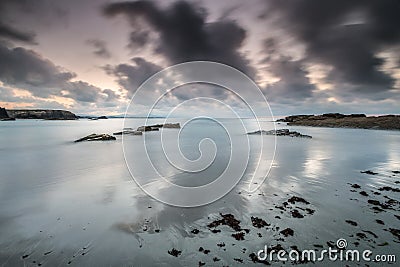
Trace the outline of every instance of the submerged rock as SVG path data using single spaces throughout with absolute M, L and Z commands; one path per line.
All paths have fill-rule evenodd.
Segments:
M 74 142 L 91 141 L 104 141 L 115 140 L 117 139 L 113 136 L 106 134 L 91 134 L 87 136 L 76 140 Z
M 268 135 L 285 136 L 293 137 L 308 138 L 312 138 L 312 136 L 306 135 L 300 133 L 295 131 L 291 131 L 288 129 L 279 129 L 275 130 L 269 130 L 271 131 L 260 130 L 252 132 L 246 133 L 249 135 Z

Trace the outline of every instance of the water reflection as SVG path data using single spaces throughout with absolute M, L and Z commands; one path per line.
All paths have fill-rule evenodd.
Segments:
M 396 132 L 298 127 L 294 130 L 314 136 L 311 140 L 282 137 L 278 139 L 278 150 L 270 175 L 257 192 L 249 194 L 246 189 L 255 166 L 250 165 L 242 182 L 223 198 L 207 206 L 189 209 L 172 207 L 158 202 L 144 194 L 131 178 L 124 163 L 120 138 L 115 142 L 74 144 L 69 141 L 93 132 L 111 132 L 119 130 L 122 124 L 120 120 L 89 122 L 46 122 L 18 121 L 9 129 L 2 128 L 0 163 L 0 264 L 13 265 L 34 265 L 33 261 L 45 265 L 66 264 L 70 261 L 76 265 L 136 265 L 161 264 L 175 266 L 196 264 L 200 260 L 212 264 L 212 257 L 217 256 L 221 259 L 221 264 L 236 264 L 231 259 L 238 257 L 244 259 L 246 264 L 250 264 L 248 253 L 267 244 L 276 244 L 279 233 L 254 228 L 251 224 L 250 216 L 260 216 L 273 226 L 292 227 L 296 234 L 287 240 L 303 249 L 340 237 L 349 237 L 355 230 L 343 221 L 350 219 L 358 222 L 363 230 L 368 229 L 378 234 L 377 242 L 386 241 L 392 243 L 393 237 L 375 222 L 376 215 L 368 208 L 367 198 L 362 198 L 358 192 L 351 192 L 348 183 L 357 183 L 372 196 L 371 191 L 384 185 L 394 186 L 399 177 L 393 175 L 392 170 L 400 170 L 400 134 Z M 221 233 L 211 233 L 206 225 L 219 216 L 219 212 L 234 214 L 241 222 L 243 227 L 251 230 L 244 241 L 237 242 L 231 236 L 233 230 L 223 227 Z M 293 218 L 290 213 L 276 208 L 293 195 L 305 197 L 315 211 L 314 215 L 299 219 Z M 387 227 L 396 227 L 397 220 L 392 211 L 379 213 L 379 218 L 384 221 Z M 166 252 L 173 247 L 182 250 L 182 256 L 177 259 Z M 198 254 L 200 245 L 212 251 L 210 255 Z M 379 175 L 360 174 L 365 169 L 375 170 Z M 270 165 L 270 159 L 262 157 L 261 162 L 264 168 Z M 227 243 L 226 252 L 215 245 L 221 242 Z M 141 120 L 131 120 L 132 128 L 141 125 Z M 155 178 L 152 185 L 158 190 L 167 190 L 160 187 Z M 131 136 L 130 140 L 133 146 L 141 137 Z M 265 122 L 261 128 L 271 130 L 271 124 Z M 376 248 L 388 252 L 392 245 Z M 385 192 L 387 196 L 396 199 L 395 193 Z M 264 136 L 264 140 L 268 145 L 271 136 Z M 170 177 L 175 181 L 183 177 L 178 175 Z M 190 233 L 193 228 L 199 229 L 199 234 Z M 166 167 L 164 171 L 168 174 L 175 174 Z M 360 246 L 369 247 L 368 243 L 361 242 Z M 257 146 L 256 138 L 251 145 Z M 243 248 L 247 248 L 246 253 L 241 252 Z M 25 139 L 27 131 L 30 137 Z M 51 130 L 45 131 L 47 125 Z

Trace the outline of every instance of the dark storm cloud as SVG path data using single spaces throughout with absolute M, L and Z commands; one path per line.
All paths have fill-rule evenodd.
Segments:
M 74 77 L 75 77 L 75 74 L 62 70 L 49 61 L 43 58 L 39 55 L 31 50 L 28 50 L 21 47 L 9 48 L 0 44 L 0 60 L 3 64 L 0 64 L 0 79 L 4 84 L 19 86 L 23 88 L 29 88 L 32 93 L 36 96 L 45 97 L 53 93 L 58 93 L 62 89 L 57 89 L 57 86 L 64 83 Z
M 104 70 L 109 74 L 117 77 L 119 84 L 128 91 L 128 96 L 131 97 L 133 93 L 137 90 L 140 85 L 152 75 L 156 73 L 162 69 L 161 67 L 157 65 L 147 61 L 145 59 L 138 57 L 134 57 L 136 58 L 131 59 L 134 65 L 126 64 L 120 64 L 116 66 L 107 65 Z
M 304 0 L 290 1 L 275 0 L 266 2 L 268 6 L 265 18 L 273 17 L 278 20 L 278 25 L 286 29 L 291 36 L 295 36 L 306 47 L 306 61 L 325 64 L 334 67 L 327 77 L 330 82 L 338 84 L 346 84 L 346 88 L 364 93 L 373 93 L 392 89 L 394 85 L 394 79 L 388 74 L 382 71 L 383 60 L 377 57 L 377 53 L 389 47 L 400 44 L 400 1 L 384 0 L 376 1 L 372 0 L 360 1 L 355 0 L 321 1 Z
M 44 98 L 55 96 L 65 96 L 80 102 L 89 102 L 104 101 L 105 99 L 116 100 L 115 96 L 106 91 L 82 81 L 71 81 L 77 76 L 73 73 L 65 70 L 57 66 L 53 63 L 33 51 L 21 47 L 9 48 L 0 43 L 0 81 L 5 85 L 27 90 L 34 96 Z
M 97 56 L 102 58 L 106 58 L 106 59 L 111 57 L 111 54 L 107 48 L 106 44 L 104 41 L 96 39 L 89 39 L 88 41 L 87 39 L 87 44 L 91 46 L 96 49 L 92 52 Z
M 147 44 L 149 40 L 150 36 L 149 37 L 150 33 L 148 31 L 144 30 L 138 30 L 136 31 L 132 31 L 130 34 L 129 40 L 129 44 L 128 46 L 132 48 L 141 47 Z
M 210 23 L 206 22 L 207 14 L 205 10 L 192 3 L 181 1 L 176 2 L 164 9 L 149 1 L 135 1 L 133 2 L 122 2 L 109 4 L 104 9 L 104 14 L 111 17 L 121 14 L 126 16 L 129 20 L 135 33 L 140 27 L 141 20 L 144 20 L 160 37 L 156 47 L 156 52 L 165 56 L 172 64 L 195 60 L 208 60 L 215 61 L 227 64 L 237 68 L 254 78 L 255 71 L 243 54 L 239 51 L 246 37 L 246 31 L 234 21 L 230 20 L 222 20 Z M 134 33 L 135 41 L 137 36 Z
M 11 40 L 16 41 L 20 41 L 28 43 L 35 43 L 35 35 L 34 33 L 26 32 L 21 31 L 11 27 L 8 25 L 2 23 L 0 17 L 0 38 L 10 39 Z
M 313 96 L 313 92 L 316 88 L 310 81 L 308 77 L 307 78 L 308 72 L 304 68 L 301 61 L 283 57 L 278 59 L 269 61 L 268 71 L 278 78 L 281 79 L 275 83 L 268 85 L 264 88 L 265 95 L 267 96 L 269 100 L 278 101 L 282 103 L 289 102 L 294 100 L 298 101 L 302 101 Z
M 7 17 L 9 17 L 10 7 L 20 6 L 24 5 L 23 1 L 0 0 L 0 39 L 7 39 L 13 41 L 19 41 L 29 43 L 35 43 L 35 34 L 31 32 L 21 30 L 14 27 Z
M 279 45 L 276 40 L 272 38 L 269 38 L 264 41 L 264 49 L 265 57 L 259 63 L 266 65 L 265 70 L 270 74 L 279 79 L 280 80 L 263 88 L 264 93 L 268 98 L 268 100 L 275 101 L 282 103 L 286 103 L 295 101 L 302 101 L 313 96 L 313 91 L 316 89 L 314 83 L 313 85 L 308 77 L 309 73 L 305 68 L 303 60 L 298 60 L 285 56 L 279 54 Z

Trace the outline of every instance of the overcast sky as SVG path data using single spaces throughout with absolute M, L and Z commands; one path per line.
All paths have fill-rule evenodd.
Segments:
M 379 114 L 400 112 L 400 2 L 395 0 L 365 0 L 305 1 L 266 0 L 138 1 L 75 0 L 62 1 L 51 0 L 0 0 L 0 106 L 8 108 L 48 108 L 67 109 L 79 114 L 123 114 L 130 99 L 141 83 L 160 70 L 178 63 L 196 60 L 208 60 L 227 64 L 243 72 L 256 82 L 268 100 L 275 115 L 334 112 Z M 229 105 L 232 100 L 222 88 L 210 89 L 203 85 L 189 85 L 173 91 L 157 112 L 161 115 L 171 106 L 204 93 Z M 197 113 L 201 113 L 203 104 L 199 101 L 191 101 Z

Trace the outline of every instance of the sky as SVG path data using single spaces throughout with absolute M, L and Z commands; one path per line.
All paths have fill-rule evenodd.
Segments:
M 66 109 L 81 115 L 122 115 L 141 84 L 157 72 L 176 64 L 193 61 L 211 61 L 226 64 L 242 72 L 254 81 L 268 101 L 274 115 L 305 114 L 315 114 L 331 112 L 377 114 L 400 114 L 400 2 L 395 0 L 337 0 L 333 1 L 301 0 L 294 1 L 282 0 L 218 0 L 180 1 L 162 0 L 156 1 L 60 0 L 0 0 L 0 107 L 13 108 L 31 108 Z M 185 101 L 187 115 L 207 113 L 218 114 L 220 107 L 197 101 L 187 101 L 200 96 L 212 98 L 229 106 L 235 106 L 235 100 L 226 88 L 201 84 L 183 85 L 166 95 L 153 114 L 164 115 L 176 105 Z M 163 94 L 159 89 L 151 87 L 143 95 Z M 179 86 L 176 79 L 170 85 Z M 143 108 L 151 103 L 143 103 Z

